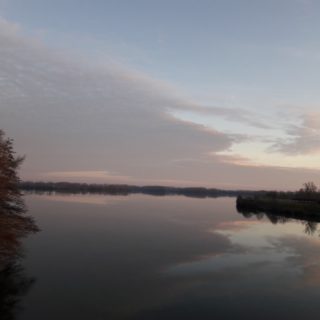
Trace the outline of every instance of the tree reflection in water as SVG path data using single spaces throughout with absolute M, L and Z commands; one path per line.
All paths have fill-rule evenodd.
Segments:
M 32 219 L 26 215 L 23 208 L 20 213 L 16 212 L 15 214 L 1 210 L 0 215 L 0 320 L 11 320 L 15 319 L 18 312 L 22 309 L 21 304 L 21 299 L 28 291 L 36 279 L 27 276 L 22 265 L 23 249 L 21 240 L 30 233 L 36 232 L 38 230 Z
M 20 303 L 22 298 L 28 291 L 36 279 L 27 276 L 22 265 L 23 249 L 21 240 L 30 233 L 36 232 L 38 230 L 32 219 L 25 215 L 24 209 L 20 211 L 22 212 L 13 214 L 1 210 L 0 215 L 0 320 L 11 320 L 16 319 L 16 315 L 22 308 Z
M 304 225 L 304 232 L 308 235 L 313 235 L 316 233 L 318 226 L 319 221 L 320 223 L 320 217 L 314 217 L 306 219 L 300 217 L 294 216 L 291 217 L 289 212 L 284 216 L 277 213 L 269 212 L 254 212 L 241 207 L 237 206 L 237 211 L 243 215 L 246 218 L 256 217 L 259 221 L 260 220 L 266 217 L 272 224 L 284 224 L 288 222 L 295 221 L 297 221 Z M 320 232 L 319 235 L 320 237 Z
M 15 319 L 18 312 L 22 309 L 21 304 L 21 300 L 27 293 L 35 281 L 35 279 L 27 276 L 24 269 L 20 264 L 15 261 L 13 261 L 6 266 L 5 269 L 0 272 L 0 318 L 3 320 L 11 320 Z
M 22 308 L 20 303 L 22 298 L 28 291 L 36 279 L 27 276 L 22 265 L 23 249 L 21 241 L 24 237 L 31 233 L 38 231 L 33 219 L 25 215 L 25 206 L 22 204 L 20 212 L 6 212 L 3 208 L 0 212 L 0 320 L 10 320 L 16 319 L 16 315 Z M 18 200 L 22 203 L 23 199 Z

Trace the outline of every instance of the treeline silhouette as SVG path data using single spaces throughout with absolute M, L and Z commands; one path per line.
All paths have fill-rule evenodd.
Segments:
M 255 197 L 250 199 L 262 199 L 260 198 L 268 199 L 279 200 L 283 199 L 310 202 L 319 202 L 320 204 L 320 188 L 317 187 L 314 182 L 307 182 L 305 183 L 304 183 L 302 188 L 301 188 L 297 191 L 266 191 L 253 193 L 249 196 L 253 196 Z
M 172 195 L 181 195 L 189 197 L 205 198 L 208 197 L 232 197 L 240 195 L 251 195 L 257 192 L 238 190 L 223 190 L 211 188 L 197 187 L 180 187 L 158 186 L 140 186 L 132 185 L 110 184 L 90 184 L 84 183 L 62 182 L 36 182 L 26 181 L 20 183 L 20 188 L 26 192 L 49 193 L 62 193 L 85 194 L 91 193 L 100 194 L 125 195 L 141 193 L 139 194 L 146 194 L 159 196 Z

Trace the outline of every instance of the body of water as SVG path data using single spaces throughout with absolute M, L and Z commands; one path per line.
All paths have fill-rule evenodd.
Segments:
M 298 221 L 286 221 L 255 215 L 245 217 L 236 211 L 234 198 L 201 199 L 178 196 L 157 197 L 144 195 L 116 196 L 78 195 L 27 195 L 26 199 L 30 214 L 34 217 L 42 231 L 24 240 L 24 257 L 21 262 L 23 269 L 11 275 L 17 286 L 28 283 L 23 290 L 17 290 L 17 303 L 12 304 L 15 319 L 26 320 L 86 319 L 90 320 L 115 319 L 247 319 L 297 319 L 314 317 L 319 309 L 320 283 L 320 240 L 316 224 Z

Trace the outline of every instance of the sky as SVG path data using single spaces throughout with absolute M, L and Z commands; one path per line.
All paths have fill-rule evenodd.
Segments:
M 14 140 L 17 153 L 27 155 L 21 171 L 24 180 L 81 181 L 103 183 L 114 183 L 206 186 L 230 189 L 273 189 L 290 190 L 299 188 L 305 180 L 320 183 L 320 91 L 318 87 L 320 63 L 320 2 L 313 0 L 169 0 L 113 0 L 0 0 L 0 127 Z

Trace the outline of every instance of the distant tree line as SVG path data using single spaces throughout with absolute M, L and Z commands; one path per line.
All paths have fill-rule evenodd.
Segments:
M 245 191 L 237 190 L 233 191 L 229 190 L 222 190 L 210 188 L 196 187 L 180 187 L 158 186 L 138 186 L 132 185 L 110 184 L 91 184 L 83 183 L 61 182 L 34 182 L 26 181 L 20 183 L 20 188 L 25 191 L 29 192 L 48 193 L 56 192 L 59 193 L 78 193 L 82 194 L 91 193 L 105 194 L 126 195 L 134 193 L 138 193 L 162 196 L 167 195 L 182 195 L 190 197 L 197 197 L 201 198 L 227 196 L 236 196 L 240 194 L 247 195 L 252 194 L 252 191 Z
M 320 201 L 320 191 L 314 182 L 308 182 L 304 183 L 302 188 L 301 188 L 297 191 L 284 192 L 270 191 L 265 193 L 264 196 L 268 198 L 275 199 L 288 199 L 302 201 Z M 259 194 L 255 196 L 259 197 Z

